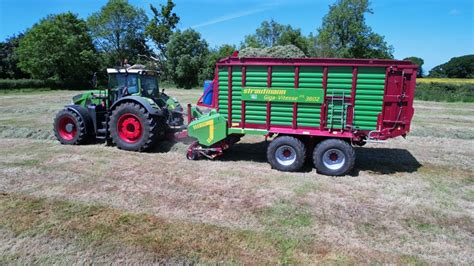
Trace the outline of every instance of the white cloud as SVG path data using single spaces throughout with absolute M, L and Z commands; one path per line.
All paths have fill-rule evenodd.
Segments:
M 231 20 L 247 16 L 265 11 L 272 9 L 277 6 L 275 5 L 277 4 L 268 4 L 256 8 L 239 12 L 226 15 L 219 17 L 191 26 L 191 28 L 198 28 L 206 26 L 212 25 Z

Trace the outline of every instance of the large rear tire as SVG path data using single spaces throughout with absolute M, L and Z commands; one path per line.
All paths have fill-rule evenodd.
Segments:
M 140 104 L 128 102 L 119 105 L 113 111 L 109 122 L 110 134 L 113 142 L 118 148 L 131 151 L 144 151 L 149 149 L 157 142 L 160 125 L 158 125 L 159 121 L 151 115 Z
M 305 161 L 306 155 L 306 149 L 304 144 L 299 139 L 289 136 L 282 136 L 272 140 L 267 149 L 267 157 L 268 161 L 272 167 L 278 170 L 283 171 L 291 172 L 300 170 L 303 165 Z
M 352 146 L 348 142 L 338 139 L 328 139 L 319 143 L 315 148 L 313 154 L 313 161 L 314 165 L 319 173 L 326 175 L 333 176 L 339 176 L 344 175 L 348 173 L 353 169 L 355 162 L 355 152 Z
M 88 137 L 86 133 L 86 125 L 82 118 L 79 115 L 72 111 L 67 109 L 62 109 L 64 110 L 59 111 L 54 120 L 54 133 L 56 138 L 63 144 L 72 145 L 76 145 L 83 144 L 87 141 Z

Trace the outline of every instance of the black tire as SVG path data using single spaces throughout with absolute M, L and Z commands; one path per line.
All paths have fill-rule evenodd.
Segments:
M 142 106 L 136 103 L 127 102 L 117 106 L 113 111 L 109 123 L 110 134 L 112 141 L 118 148 L 131 151 L 144 151 L 150 149 L 157 141 L 160 134 L 159 130 L 160 128 L 158 119 L 149 114 Z
M 88 139 L 88 135 L 86 133 L 86 125 L 82 118 L 79 115 L 72 111 L 67 109 L 63 109 L 56 114 L 53 125 L 55 137 L 63 144 L 72 145 L 77 145 L 86 143 Z
M 291 172 L 300 170 L 303 165 L 305 161 L 306 155 L 306 150 L 305 146 L 302 141 L 296 138 L 289 136 L 281 136 L 271 141 L 267 149 L 267 159 L 271 166 L 277 170 Z
M 338 139 L 328 139 L 319 143 L 315 148 L 313 152 L 313 161 L 314 165 L 318 172 L 325 175 L 334 176 L 338 176 L 345 175 L 353 169 L 355 162 L 355 152 L 352 146 L 348 142 Z

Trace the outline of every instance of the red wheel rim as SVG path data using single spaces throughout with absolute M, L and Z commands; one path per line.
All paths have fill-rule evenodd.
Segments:
M 73 140 L 77 133 L 77 126 L 75 120 L 70 116 L 65 116 L 61 118 L 60 119 L 58 125 L 58 131 L 61 138 L 68 141 Z
M 139 141 L 141 137 L 143 132 L 141 123 L 138 118 L 138 117 L 133 114 L 129 113 L 122 115 L 118 120 L 117 129 L 119 137 L 124 141 L 128 143 L 135 143 Z
M 339 156 L 338 155 L 337 153 L 331 153 L 329 156 L 330 160 L 335 161 L 337 161 Z

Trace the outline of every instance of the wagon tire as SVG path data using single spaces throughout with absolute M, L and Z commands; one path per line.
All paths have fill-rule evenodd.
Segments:
M 83 144 L 87 142 L 89 136 L 87 134 L 86 125 L 82 118 L 79 115 L 72 111 L 67 109 L 64 109 L 58 112 L 54 120 L 53 126 L 54 132 L 55 137 L 63 144 L 70 145 L 78 145 Z
M 313 162 L 316 169 L 318 173 L 331 176 L 340 176 L 344 175 L 348 173 L 353 169 L 355 162 L 355 152 L 352 146 L 348 142 L 338 139 L 328 139 L 321 142 L 314 148 L 313 155 Z
M 306 148 L 303 142 L 296 138 L 289 136 L 281 136 L 271 141 L 267 149 L 267 159 L 270 164 L 273 168 L 281 171 L 290 172 L 296 171 L 300 170 L 303 165 L 305 161 L 306 155 Z
M 161 127 L 158 125 L 161 121 L 154 117 L 142 106 L 136 103 L 129 102 L 118 105 L 113 111 L 109 123 L 110 135 L 113 143 L 120 149 L 132 151 L 145 151 L 151 148 L 157 142 Z

